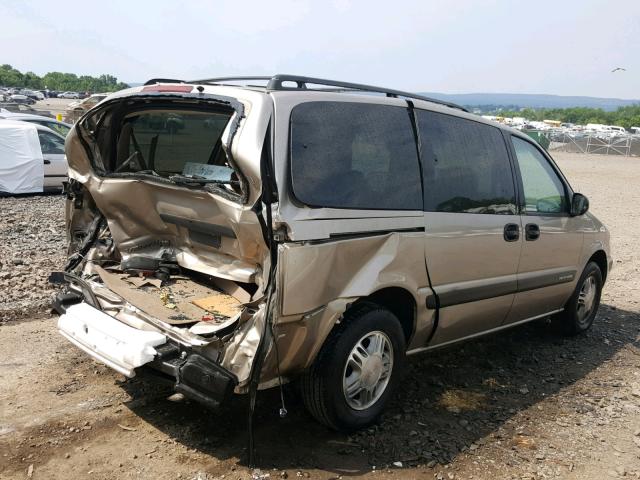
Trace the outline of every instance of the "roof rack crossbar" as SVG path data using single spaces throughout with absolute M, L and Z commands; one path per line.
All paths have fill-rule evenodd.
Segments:
M 456 104 L 409 92 L 361 84 L 323 79 L 317 78 L 282 74 L 278 74 L 271 78 L 267 86 L 267 90 L 293 90 L 307 88 L 307 84 L 312 84 L 346 88 L 347 89 L 369 92 L 382 93 L 389 97 L 402 97 L 422 100 L 446 106 L 464 111 L 468 111 L 463 107 Z M 286 81 L 296 83 L 296 87 L 291 87 L 283 85 Z

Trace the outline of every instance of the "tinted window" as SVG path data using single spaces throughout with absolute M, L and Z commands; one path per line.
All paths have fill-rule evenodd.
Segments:
M 448 115 L 425 111 L 417 111 L 423 159 L 425 211 L 495 214 L 516 214 L 515 190 L 511 168 L 504 140 L 499 129 L 485 124 Z
M 567 211 L 566 195 L 563 184 L 548 161 L 534 145 L 522 139 L 512 137 L 513 145 L 515 150 L 522 179 L 525 200 L 524 211 L 528 213 L 561 213 Z
M 42 131 L 38 131 L 38 135 L 40 143 L 42 154 L 64 154 L 64 140 L 53 134 L 46 132 Z
M 422 205 L 418 158 L 408 110 L 402 107 L 342 102 L 311 102 L 296 106 L 291 113 L 291 175 L 294 195 L 300 201 L 311 206 L 347 208 L 406 210 L 420 210 Z

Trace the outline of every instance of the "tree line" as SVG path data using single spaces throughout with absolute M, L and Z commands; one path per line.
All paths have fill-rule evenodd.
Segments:
M 127 83 L 119 82 L 114 75 L 104 74 L 97 77 L 85 75 L 79 76 L 73 73 L 51 72 L 47 73 L 43 76 L 39 76 L 33 72 L 29 72 L 23 73 L 7 64 L 0 65 L 0 86 L 26 88 L 37 90 L 45 89 L 62 91 L 91 92 L 111 92 L 123 89 L 128 87 Z
M 537 121 L 550 120 L 556 120 L 566 123 L 570 123 L 584 125 L 591 123 L 621 126 L 627 129 L 634 127 L 640 127 L 640 105 L 633 105 L 621 107 L 614 111 L 606 111 L 598 108 L 576 107 L 572 108 L 540 109 L 527 108 L 520 110 L 502 110 L 496 113 L 496 115 L 507 117 L 523 117 L 529 120 Z

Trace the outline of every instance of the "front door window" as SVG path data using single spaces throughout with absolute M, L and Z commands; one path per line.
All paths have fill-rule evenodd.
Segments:
M 568 212 L 567 198 L 562 182 L 548 161 L 536 147 L 527 141 L 513 136 L 513 144 L 516 154 L 521 174 L 524 194 L 524 214 L 556 214 Z

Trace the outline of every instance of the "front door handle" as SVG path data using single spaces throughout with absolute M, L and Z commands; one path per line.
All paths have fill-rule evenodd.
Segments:
M 528 241 L 533 241 L 537 240 L 540 236 L 540 230 L 538 225 L 536 224 L 530 223 L 525 226 L 525 239 Z
M 44 164 L 47 165 L 51 164 L 51 161 L 46 159 L 44 159 Z
M 503 236 L 505 241 L 509 242 L 513 242 L 519 240 L 519 225 L 514 223 L 509 223 L 505 225 L 504 230 Z

